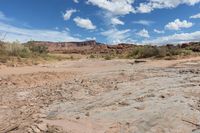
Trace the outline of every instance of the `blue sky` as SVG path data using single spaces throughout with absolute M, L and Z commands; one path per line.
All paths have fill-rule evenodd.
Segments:
M 156 44 L 177 43 L 193 41 L 200 41 L 200 0 L 0 0 L 0 39 L 2 39 L 3 34 L 6 34 L 5 41 L 13 41 L 17 40 L 24 42 L 31 40 L 46 41 L 81 41 L 94 39 L 99 42 L 114 44 L 122 42 L 144 44 L 149 44 L 151 43 Z

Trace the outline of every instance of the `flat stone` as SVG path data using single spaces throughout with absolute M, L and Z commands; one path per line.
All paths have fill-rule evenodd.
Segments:
M 41 124 L 37 124 L 37 127 L 42 131 L 47 131 L 48 129 L 47 128 L 47 124 L 45 123 L 39 123 Z

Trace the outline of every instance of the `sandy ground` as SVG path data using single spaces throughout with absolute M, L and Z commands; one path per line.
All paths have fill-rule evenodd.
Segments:
M 200 58 L 193 58 L 189 59 L 169 61 L 161 60 L 148 60 L 142 63 L 135 63 L 134 60 L 112 60 L 108 61 L 102 60 L 90 60 L 84 59 L 77 61 L 65 61 L 52 64 L 24 67 L 0 67 L 0 133 L 6 133 L 10 132 L 15 133 L 44 133 L 42 132 L 51 133 L 200 133 Z

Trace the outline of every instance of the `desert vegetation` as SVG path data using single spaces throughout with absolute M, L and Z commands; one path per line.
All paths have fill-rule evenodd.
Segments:
M 97 58 L 102 58 L 106 60 L 117 59 L 146 59 L 144 58 L 159 59 L 171 60 L 175 59 L 186 58 L 192 56 L 199 56 L 200 54 L 200 46 L 197 42 L 196 44 L 198 45 L 190 45 L 186 47 L 179 45 L 166 45 L 162 46 L 150 45 L 141 45 L 135 46 L 137 45 L 133 45 L 133 47 L 126 51 L 119 53 L 118 54 L 117 50 L 114 50 L 108 53 L 96 54 L 92 54 L 88 57 L 92 59 Z
M 191 43 L 176 45 L 165 45 L 161 46 L 151 45 L 140 45 L 128 44 L 108 45 L 97 43 L 93 41 L 80 42 L 66 43 L 38 42 L 32 41 L 25 43 L 21 43 L 16 41 L 11 43 L 7 42 L 2 42 L 1 40 L 0 47 L 0 63 L 5 64 L 9 66 L 22 65 L 30 65 L 42 63 L 49 61 L 58 61 L 68 59 L 73 60 L 87 57 L 89 59 L 102 59 L 106 60 L 119 59 L 140 59 L 144 58 L 159 59 L 164 59 L 168 60 L 177 59 L 193 56 L 198 56 L 200 52 L 200 47 L 199 43 Z M 81 55 L 79 57 L 75 57 L 73 54 Z
M 192 49 L 186 48 L 181 48 L 177 46 L 173 46 L 173 49 L 172 47 L 162 46 L 159 47 L 155 46 L 150 46 L 144 45 L 146 46 L 139 46 L 135 48 L 133 48 L 133 50 L 127 54 L 127 58 L 134 58 L 138 59 L 143 58 L 153 58 L 157 59 L 161 58 L 166 59 L 175 59 L 179 57 L 183 57 L 191 55 L 197 55 L 197 53 L 195 53 Z
M 48 47 L 44 46 L 35 46 L 28 43 L 23 44 L 17 41 L 11 43 L 9 42 L 1 42 L 0 45 L 0 64 L 4 64 L 9 66 L 13 66 L 20 65 L 18 66 L 25 65 L 35 65 L 40 63 L 44 63 L 47 61 L 58 61 L 66 59 L 71 59 L 74 57 L 59 56 L 61 55 L 52 54 L 48 52 Z

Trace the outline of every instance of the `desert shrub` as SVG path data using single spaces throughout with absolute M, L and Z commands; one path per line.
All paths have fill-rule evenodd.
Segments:
M 4 46 L 4 44 L 1 40 L 0 43 L 0 51 Z
M 19 51 L 19 56 L 22 58 L 27 58 L 31 56 L 31 51 L 26 47 L 25 47 Z
M 48 53 L 48 47 L 45 46 L 41 46 L 29 45 L 29 48 L 33 53 L 44 54 Z
M 177 47 L 169 48 L 171 47 L 161 46 L 139 46 L 135 47 L 132 51 L 128 53 L 127 58 L 148 58 L 152 57 L 159 58 L 167 57 L 184 56 L 191 55 L 193 51 L 188 49 L 182 49 Z
M 190 50 L 194 52 L 200 52 L 200 44 L 194 44 L 196 45 L 192 45 L 185 48 L 186 50 Z
M 185 56 L 190 55 L 192 55 L 193 51 L 191 50 L 181 50 L 181 55 Z
M 0 47 L 0 55 L 5 55 L 5 49 L 2 45 L 2 47 Z
M 152 46 L 148 47 L 148 46 L 143 48 L 145 49 L 142 51 L 144 53 L 141 53 L 141 58 L 145 58 L 157 56 L 158 54 L 158 49 L 155 47 L 150 47 Z
M 74 56 L 70 56 L 70 59 L 73 60 L 74 60 Z
M 147 58 L 157 56 L 159 51 L 158 50 L 156 47 L 152 46 L 139 46 L 135 48 L 128 54 L 129 59 L 130 58 Z
M 103 59 L 107 60 L 111 60 L 113 58 L 111 56 L 107 55 L 103 57 L 105 58 Z
M 157 50 L 158 50 L 158 54 L 156 56 L 157 58 L 161 58 L 166 56 L 167 54 L 167 48 L 165 47 L 158 47 Z
M 5 42 L 1 45 L 0 46 L 0 64 L 2 64 L 2 63 L 7 65 L 12 64 L 19 63 L 30 64 L 30 61 L 32 61 L 32 64 L 35 64 L 42 61 L 52 61 L 57 60 L 72 59 L 73 61 L 74 57 L 72 55 L 69 59 L 69 57 L 65 57 L 53 55 L 49 55 L 47 49 L 47 47 L 41 46 L 36 46 L 24 44 L 22 44 L 18 42 L 8 43 L 9 42 Z
M 168 49 L 167 52 L 167 56 L 170 56 L 179 55 L 180 51 L 176 49 Z
M 12 43 L 7 43 L 3 46 L 5 47 L 4 50 L 5 51 L 4 54 L 6 54 L 10 56 L 13 56 L 25 58 L 29 57 L 31 54 L 31 52 L 28 47 L 26 47 L 18 42 L 14 42 Z
M 90 56 L 88 57 L 92 59 L 96 57 L 94 55 L 90 55 Z

